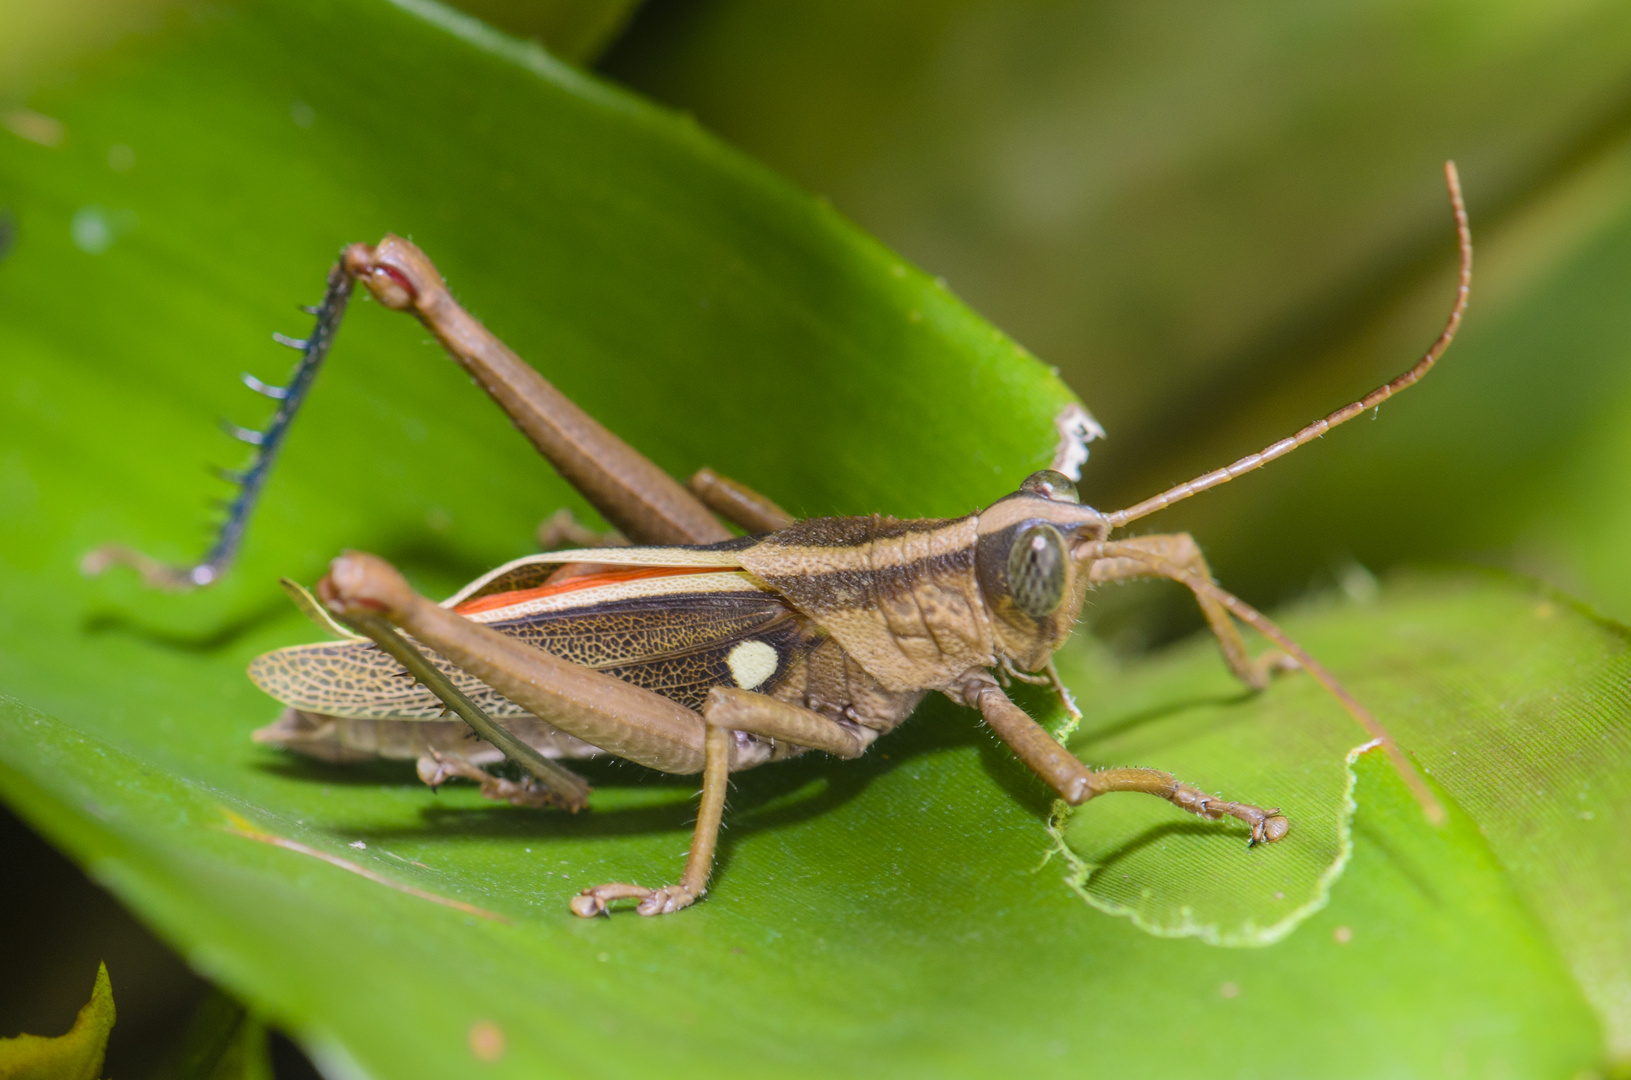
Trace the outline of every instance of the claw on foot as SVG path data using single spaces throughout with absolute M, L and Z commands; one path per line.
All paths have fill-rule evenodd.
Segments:
M 1300 670 L 1301 666 L 1294 657 L 1278 649 L 1269 649 L 1251 662 L 1249 673 L 1244 680 L 1251 689 L 1260 692 L 1267 689 L 1276 678 Z
M 1300 670 L 1301 666 L 1296 659 L 1289 654 L 1279 649 L 1271 649 L 1258 658 L 1257 664 L 1271 677 L 1290 673 Z
M 1290 821 L 1278 807 L 1266 810 L 1254 805 L 1218 799 L 1191 785 L 1181 784 L 1167 797 L 1177 806 L 1208 820 L 1217 821 L 1227 816 L 1236 818 L 1250 827 L 1249 848 L 1264 843 L 1274 843 L 1284 838 L 1290 831 Z
M 1262 818 L 1251 823 L 1252 836 L 1248 846 L 1255 846 L 1260 843 L 1274 843 L 1285 837 L 1290 831 L 1290 821 L 1277 807 L 1264 813 Z
M 636 899 L 640 901 L 636 909 L 639 914 L 646 916 L 673 913 L 693 904 L 701 894 L 694 894 L 684 886 L 674 885 L 653 889 L 631 884 L 612 883 L 585 889 L 572 899 L 570 906 L 574 914 L 587 918 L 608 913 L 608 903 L 621 899 Z
M 419 779 L 434 790 L 450 779 L 457 777 L 471 780 L 479 784 L 483 798 L 523 807 L 540 808 L 559 806 L 575 809 L 528 775 L 518 782 L 497 776 L 460 758 L 446 756 L 433 751 L 417 760 L 417 771 Z

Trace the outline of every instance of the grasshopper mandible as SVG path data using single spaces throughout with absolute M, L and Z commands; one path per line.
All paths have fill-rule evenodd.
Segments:
M 597 546 L 524 557 L 482 576 L 439 605 L 417 594 L 387 561 L 361 552 L 340 555 L 312 594 L 286 582 L 296 602 L 342 641 L 275 650 L 251 664 L 250 678 L 287 707 L 256 739 L 324 759 L 417 758 L 420 777 L 433 786 L 455 776 L 476 780 L 491 799 L 580 810 L 590 786 L 559 761 L 609 753 L 667 773 L 703 775 L 699 817 L 680 881 L 657 889 L 619 882 L 583 889 L 570 905 L 582 917 L 605 912 L 611 901 L 633 898 L 644 916 L 691 906 L 707 889 L 730 773 L 815 750 L 852 759 L 907 718 L 930 691 L 978 710 L 999 739 L 1072 806 L 1113 791 L 1153 794 L 1209 821 L 1232 817 L 1248 825 L 1251 845 L 1283 840 L 1291 826 L 1280 810 L 1214 797 L 1156 768 L 1088 768 L 1007 697 L 1007 677 L 1051 683 L 1073 707 L 1051 664 L 1095 584 L 1134 578 L 1166 577 L 1192 590 L 1233 674 L 1254 691 L 1297 667 L 1315 677 L 1380 742 L 1433 821 L 1443 813 L 1421 776 L 1381 725 L 1331 675 L 1272 622 L 1213 582 L 1201 552 L 1187 533 L 1110 539 L 1118 528 L 1281 457 L 1416 382 L 1450 345 L 1469 298 L 1471 237 L 1454 163 L 1444 168 L 1459 240 L 1460 276 L 1452 311 L 1438 339 L 1411 369 L 1362 398 L 1257 453 L 1111 514 L 1080 504 L 1070 477 L 1047 469 L 981 511 L 959 519 L 900 520 L 882 516 L 795 520 L 766 498 L 705 468 L 682 486 L 586 414 L 461 308 L 426 255 L 400 237 L 344 249 L 308 340 L 280 339 L 304 352 L 288 388 L 245 381 L 282 404 L 266 432 L 231 431 L 259 448 L 216 543 L 199 565 L 173 568 L 116 545 L 91 554 L 88 570 L 125 562 L 155 585 L 185 588 L 211 584 L 229 564 L 274 456 L 331 343 L 355 281 L 388 308 L 413 313 L 622 536 Z M 1253 659 L 1235 622 L 1252 627 L 1279 647 Z M 527 771 L 511 781 L 482 767 L 509 756 Z M 557 517 L 547 532 L 583 543 L 585 532 Z M 747 531 L 736 537 L 720 517 Z

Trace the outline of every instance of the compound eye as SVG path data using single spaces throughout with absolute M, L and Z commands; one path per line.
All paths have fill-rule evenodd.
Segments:
M 1074 504 L 1080 501 L 1075 483 L 1062 473 L 1050 469 L 1036 472 L 1030 475 L 1021 485 L 1020 491 L 1041 496 L 1053 501 Z
M 1057 529 L 1047 523 L 1034 523 L 1019 530 L 1009 554 L 1008 567 L 1009 591 L 1015 606 L 1034 619 L 1042 619 L 1056 611 L 1064 599 L 1067 583 L 1068 556 L 1063 538 Z

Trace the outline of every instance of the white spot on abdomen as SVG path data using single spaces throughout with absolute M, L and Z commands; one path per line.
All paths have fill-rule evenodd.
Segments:
M 741 642 L 731 649 L 727 657 L 727 664 L 734 680 L 739 687 L 745 689 L 754 689 L 769 679 L 777 669 L 779 658 L 775 649 L 764 641 L 750 640 Z

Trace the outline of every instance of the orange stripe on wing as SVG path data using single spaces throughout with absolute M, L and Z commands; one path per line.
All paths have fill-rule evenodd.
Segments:
M 467 616 L 542 598 L 580 590 L 650 578 L 705 573 L 720 573 L 720 567 L 646 567 L 597 573 L 570 577 L 538 587 L 486 595 L 461 603 L 453 608 L 456 613 Z

